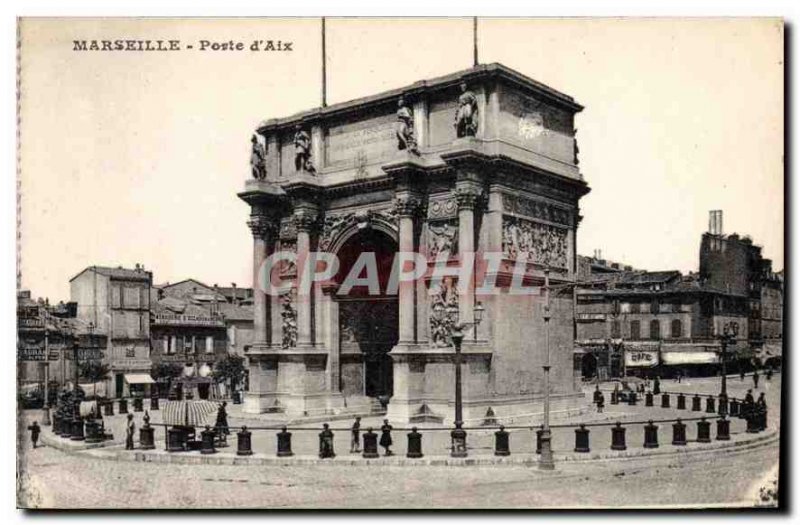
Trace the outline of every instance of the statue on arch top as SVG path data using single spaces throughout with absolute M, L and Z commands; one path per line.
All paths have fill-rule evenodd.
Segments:
M 411 109 L 406 103 L 404 97 L 401 96 L 398 100 L 398 109 L 396 115 L 398 120 L 396 133 L 398 140 L 398 150 L 407 150 L 412 153 L 419 155 L 417 144 L 414 131 L 413 113 Z
M 458 106 L 455 117 L 456 136 L 460 138 L 468 136 L 475 136 L 478 129 L 478 105 L 477 98 L 473 92 L 468 89 L 466 83 L 462 82 L 460 85 L 461 93 L 458 99 Z
M 295 147 L 295 165 L 296 171 L 304 171 L 315 175 L 315 169 L 311 160 L 311 137 L 303 128 L 299 123 L 295 127 L 294 143 Z
M 261 181 L 265 180 L 267 175 L 266 166 L 266 149 L 259 139 L 257 134 L 254 133 L 251 138 L 251 158 L 250 158 L 252 178 Z

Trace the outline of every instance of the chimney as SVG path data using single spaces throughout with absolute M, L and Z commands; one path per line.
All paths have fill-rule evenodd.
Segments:
M 239 302 L 238 297 L 237 286 L 235 282 L 232 282 L 231 284 L 233 291 L 232 289 L 233 297 L 233 304 L 237 306 L 238 306 Z
M 219 312 L 218 305 L 218 297 L 219 293 L 218 289 L 218 285 L 216 283 L 213 285 L 214 291 L 214 295 L 213 302 L 212 311 L 215 315 Z
M 723 235 L 723 219 L 722 210 L 710 210 L 709 213 L 709 233 L 713 235 Z

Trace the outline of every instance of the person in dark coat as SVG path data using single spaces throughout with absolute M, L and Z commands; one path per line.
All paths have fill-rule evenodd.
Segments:
M 596 385 L 593 395 L 593 402 L 596 403 L 597 403 L 599 396 L 601 393 L 599 387 L 599 385 Z
M 32 444 L 34 449 L 38 448 L 37 447 L 39 436 L 41 432 L 41 428 L 36 420 L 32 424 L 27 427 L 31 434 L 31 438 Z
M 602 392 L 598 391 L 598 394 L 596 402 L 597 406 L 597 410 L 598 414 L 603 412 L 604 404 L 605 401 L 604 396 Z
M 385 456 L 389 456 L 393 455 L 390 449 L 392 442 L 391 431 L 393 428 L 389 423 L 388 419 L 385 419 L 381 429 L 382 434 L 379 442 L 380 446 L 385 449 Z
M 758 389 L 759 376 L 758 371 L 754 371 L 753 376 L 753 381 L 755 390 L 756 389 Z
M 134 418 L 133 414 L 128 414 L 127 418 L 126 431 L 126 441 L 125 450 L 134 450 L 134 443 L 135 427 Z
M 361 452 L 360 447 L 360 425 L 361 417 L 356 416 L 355 420 L 351 428 L 351 446 L 350 453 L 357 453 Z
M 745 378 L 746 375 L 744 369 L 741 369 L 740 372 L 740 380 L 743 382 Z
M 319 458 L 331 458 L 335 457 L 334 448 L 334 434 L 330 429 L 328 423 L 323 423 L 323 431 L 319 434 L 320 438 L 320 447 Z
M 653 394 L 658 396 L 661 392 L 660 391 L 660 377 L 656 376 L 653 382 Z
M 216 431 L 221 435 L 225 435 L 226 436 L 230 434 L 228 423 L 226 410 L 227 402 L 223 402 L 218 410 L 217 415 L 215 426 Z
M 758 416 L 758 421 L 760 430 L 765 430 L 767 426 L 767 404 L 765 399 L 765 395 L 762 391 L 756 403 L 756 412 Z
M 772 368 L 768 368 L 766 372 L 766 380 L 767 382 L 771 381 L 772 375 L 773 375 L 773 371 Z
M 754 398 L 752 394 L 752 389 L 748 389 L 741 407 L 740 413 L 740 417 L 746 419 L 750 417 L 753 412 L 755 404 L 754 403 Z

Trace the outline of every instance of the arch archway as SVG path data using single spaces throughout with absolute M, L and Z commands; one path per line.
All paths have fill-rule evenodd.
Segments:
M 389 353 L 398 341 L 398 295 L 387 295 L 387 286 L 397 250 L 397 243 L 387 232 L 372 228 L 366 228 L 348 237 L 338 248 L 339 269 L 334 279 L 338 286 L 334 298 L 338 302 L 339 322 L 340 372 L 341 391 L 346 396 L 364 396 L 386 400 L 393 394 L 393 372 L 392 359 Z M 366 267 L 361 265 L 364 259 L 374 257 L 377 276 L 378 290 L 364 285 L 354 286 L 345 292 L 343 283 L 354 267 L 361 268 L 354 277 L 368 277 Z

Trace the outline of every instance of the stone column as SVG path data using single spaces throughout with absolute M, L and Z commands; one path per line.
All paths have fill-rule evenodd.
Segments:
M 474 257 L 475 247 L 475 238 L 474 215 L 476 206 L 480 196 L 480 190 L 472 187 L 460 187 L 455 190 L 458 207 L 459 230 L 458 234 L 459 252 L 462 267 L 468 263 L 464 257 Z M 474 314 L 474 266 L 469 283 L 459 283 L 459 318 L 462 322 L 472 323 Z
M 263 263 L 270 254 L 271 248 L 274 238 L 275 229 L 274 219 L 266 214 L 254 209 L 248 224 L 253 235 L 253 273 L 252 282 L 254 298 L 254 343 L 268 345 L 271 339 L 270 302 L 267 298 L 264 287 L 269 276 L 261 276 Z
M 302 209 L 295 211 L 293 218 L 297 231 L 297 281 L 298 285 L 297 292 L 297 347 L 308 347 L 313 345 L 312 309 L 313 303 L 312 298 L 314 291 L 308 282 L 311 278 L 314 270 L 307 261 L 311 251 L 311 231 L 316 223 L 317 213 L 309 210 Z
M 398 294 L 399 311 L 398 320 L 398 345 L 416 343 L 415 316 L 415 282 L 403 281 L 399 283 Z M 399 196 L 395 201 L 399 225 L 399 252 L 413 253 L 416 247 L 414 240 L 415 226 L 414 222 L 419 210 L 420 204 L 419 198 L 408 195 Z

